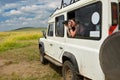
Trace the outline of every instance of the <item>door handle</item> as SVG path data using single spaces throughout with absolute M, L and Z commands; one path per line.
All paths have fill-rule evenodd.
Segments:
M 58 48 L 62 49 L 64 48 L 60 47 Z
M 50 44 L 50 46 L 53 46 L 53 44 Z

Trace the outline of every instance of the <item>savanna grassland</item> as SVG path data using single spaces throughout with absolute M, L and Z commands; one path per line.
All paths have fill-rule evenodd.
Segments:
M 39 60 L 40 60 L 40 56 L 38 46 L 38 40 L 41 36 L 42 38 L 42 34 L 41 30 L 44 30 L 39 28 L 40 29 L 25 29 L 17 30 L 6 32 L 0 32 L 0 80 L 62 80 L 61 71 L 61 69 L 54 65 L 50 63 L 45 65 L 42 65 Z

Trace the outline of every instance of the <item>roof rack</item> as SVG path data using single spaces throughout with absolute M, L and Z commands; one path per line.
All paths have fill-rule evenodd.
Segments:
M 69 4 L 65 3 L 64 0 L 62 0 L 61 3 L 61 4 L 60 8 L 56 8 L 50 16 L 52 16 L 56 10 L 58 10 L 70 5 L 78 1 L 81 1 L 79 0 L 70 0 Z
M 60 9 L 72 4 L 78 1 L 81 1 L 79 0 L 70 0 L 69 4 L 65 3 L 64 0 L 61 1 L 61 5 Z
M 60 8 L 56 8 L 50 16 L 51 17 L 53 15 L 55 11 L 59 9 Z

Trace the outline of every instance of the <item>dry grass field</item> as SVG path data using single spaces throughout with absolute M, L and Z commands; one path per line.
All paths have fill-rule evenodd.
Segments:
M 45 65 L 42 65 L 39 60 L 40 60 L 40 56 L 38 46 L 38 39 L 43 36 L 41 31 L 37 29 L 38 30 L 24 30 L 16 31 L 4 32 L 0 32 L 0 80 L 62 80 L 61 72 L 61 68 L 57 67 L 50 63 Z

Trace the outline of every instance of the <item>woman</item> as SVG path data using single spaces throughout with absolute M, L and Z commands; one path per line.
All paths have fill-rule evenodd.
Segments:
M 65 21 L 64 23 L 67 28 L 68 35 L 71 37 L 75 37 L 77 30 L 78 25 L 75 20 L 76 19 L 70 19 L 69 21 Z

